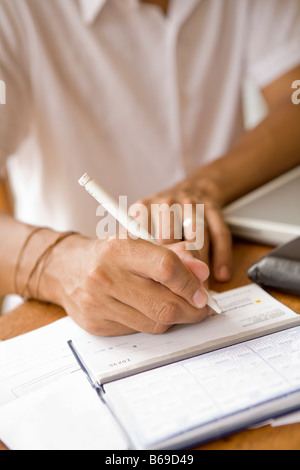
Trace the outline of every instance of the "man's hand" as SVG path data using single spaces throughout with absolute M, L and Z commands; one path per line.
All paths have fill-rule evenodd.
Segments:
M 139 209 L 141 205 L 146 207 L 148 216 L 147 220 L 142 220 L 143 224 L 150 232 L 153 227 L 152 235 L 163 245 L 169 245 L 179 241 L 176 237 L 176 224 L 180 224 L 184 223 L 185 206 L 189 206 L 193 208 L 193 226 L 189 232 L 188 228 L 179 227 L 185 240 L 190 240 L 192 235 L 197 233 L 197 230 L 203 231 L 203 226 L 195 227 L 196 215 L 196 204 L 205 204 L 204 217 L 205 221 L 204 228 L 204 244 L 199 253 L 193 253 L 208 265 L 210 264 L 210 258 L 212 258 L 212 269 L 215 279 L 221 282 L 225 282 L 229 280 L 232 274 L 232 239 L 231 234 L 222 216 L 221 207 L 217 197 L 215 196 L 213 187 L 209 185 L 207 181 L 197 181 L 191 178 L 183 182 L 168 190 L 156 195 L 142 200 L 135 204 L 130 208 L 130 212 L 133 216 L 140 213 Z M 170 210 L 175 204 L 180 205 L 181 213 L 180 217 L 176 218 Z M 160 205 L 164 209 L 159 213 L 152 210 L 155 205 Z M 163 233 L 170 233 L 170 237 L 162 237 Z M 162 226 L 167 223 L 172 225 L 167 227 Z M 169 214 L 166 213 L 169 207 Z
M 200 322 L 212 312 L 206 307 L 207 297 L 201 288 L 209 275 L 208 267 L 188 253 L 184 253 L 183 247 L 177 246 L 178 255 L 168 248 L 157 246 L 142 240 L 119 240 L 115 238 L 104 240 L 90 240 L 75 234 L 64 241 L 55 248 L 41 281 L 40 291 L 44 300 L 54 301 L 65 308 L 67 312 L 79 325 L 92 334 L 104 336 L 113 336 L 133 333 L 138 331 L 153 334 L 161 334 L 175 324 Z M 56 298 L 52 299 L 55 291 Z

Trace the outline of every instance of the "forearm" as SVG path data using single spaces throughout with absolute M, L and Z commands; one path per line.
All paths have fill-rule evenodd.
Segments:
M 196 172 L 193 176 L 195 183 L 202 185 L 205 180 L 209 191 L 213 192 L 214 197 L 222 207 L 294 167 L 300 163 L 300 139 L 299 135 L 300 123 L 300 107 L 294 105 L 290 102 L 286 101 L 279 106 L 256 128 L 246 133 L 233 149 L 224 156 Z

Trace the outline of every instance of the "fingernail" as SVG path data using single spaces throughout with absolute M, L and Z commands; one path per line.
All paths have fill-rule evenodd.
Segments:
M 230 273 L 229 268 L 225 265 L 221 267 L 220 267 L 218 271 L 218 278 L 221 280 L 228 280 L 230 277 Z
M 205 293 L 204 293 L 202 289 L 199 289 L 195 294 L 193 297 L 193 302 L 196 308 L 204 308 L 207 303 L 207 297 Z

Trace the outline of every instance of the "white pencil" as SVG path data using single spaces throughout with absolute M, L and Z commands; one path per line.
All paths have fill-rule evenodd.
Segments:
M 94 180 L 86 173 L 78 181 L 81 186 L 85 188 L 88 193 L 100 204 L 130 233 L 138 238 L 148 241 L 154 244 L 159 245 L 157 241 L 134 219 L 128 215 L 126 211 Z M 207 305 L 219 314 L 223 313 L 222 309 L 205 288 L 202 289 L 206 293 L 208 300 Z

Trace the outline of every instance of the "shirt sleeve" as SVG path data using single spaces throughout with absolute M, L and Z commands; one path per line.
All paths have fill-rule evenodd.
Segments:
M 16 0 L 0 0 L 0 69 L 1 91 L 0 118 L 0 172 L 3 170 L 7 157 L 13 153 L 27 136 L 30 126 L 30 91 L 27 61 L 26 40 L 19 9 L 22 1 Z
M 300 65 L 300 0 L 250 0 L 251 10 L 251 21 L 247 48 L 246 69 L 246 74 L 262 89 L 286 73 Z

